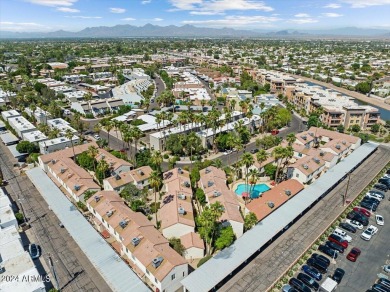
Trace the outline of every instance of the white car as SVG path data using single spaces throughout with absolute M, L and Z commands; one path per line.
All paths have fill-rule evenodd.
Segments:
M 368 192 L 365 197 L 377 199 L 377 200 L 382 201 L 383 198 L 379 195 L 375 193 Z
M 101 139 L 99 135 L 95 134 L 97 135 L 94 135 L 94 137 L 96 140 L 100 140 Z
M 232 150 L 227 150 L 222 154 L 227 155 L 232 153 Z
M 378 228 L 372 225 L 371 225 L 361 234 L 361 238 L 368 241 L 369 240 L 371 239 L 373 235 L 377 233 L 378 229 Z
M 364 227 L 361 223 L 355 220 L 346 219 L 345 222 L 349 224 L 358 229 L 362 230 Z
M 350 236 L 344 231 L 338 228 L 336 228 L 333 232 L 333 234 L 335 234 L 341 237 L 348 242 L 351 242 L 352 241 L 352 237 Z
M 379 215 L 375 215 L 375 217 L 377 225 L 383 226 L 384 225 L 384 221 L 383 216 Z

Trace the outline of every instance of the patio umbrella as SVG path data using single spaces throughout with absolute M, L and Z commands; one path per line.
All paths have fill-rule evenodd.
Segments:
M 249 193 L 247 192 L 243 192 L 242 195 L 243 198 L 249 198 Z

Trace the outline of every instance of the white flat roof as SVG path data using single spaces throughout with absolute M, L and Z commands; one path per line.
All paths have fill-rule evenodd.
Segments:
M 60 138 L 56 138 L 44 141 L 39 142 L 39 145 L 48 146 L 60 144 L 70 142 L 70 139 L 69 139 L 65 137 L 58 137 Z M 72 138 L 73 141 L 75 141 L 79 140 L 79 137 L 75 135 Z
M 40 131 L 38 130 L 30 132 L 24 133 L 23 134 L 23 139 L 32 143 L 35 142 L 44 141 L 42 140 L 47 140 L 47 136 Z
M 1 246 L 10 242 L 21 239 L 21 237 L 17 229 L 17 228 L 13 225 L 5 228 L 0 228 L 0 248 L 1 250 Z
M 35 129 L 36 127 L 26 119 L 24 117 L 21 116 L 17 117 L 13 117 L 8 119 L 9 124 L 18 130 L 21 131 L 25 131 Z
M 0 284 L 0 289 L 1 291 L 24 292 L 29 291 L 38 292 L 42 292 L 46 291 L 43 281 L 23 281 L 20 279 L 39 279 L 39 274 L 35 266 L 31 267 L 17 274 L 8 274 L 6 266 L 6 272 L 2 275 L 3 277 L 6 273 L 11 276 L 15 276 L 17 275 L 20 280 L 18 281 L 8 281 L 10 282 L 5 281 Z M 26 268 L 28 267 L 23 265 L 28 263 L 26 258 L 31 256 L 26 251 L 25 254 L 21 260 L 22 260 L 21 264 Z M 31 263 L 33 261 L 30 259 Z
M 11 207 L 10 206 L 6 206 L 1 208 L 0 209 L 0 223 L 5 223 L 10 221 L 15 220 L 15 216 Z

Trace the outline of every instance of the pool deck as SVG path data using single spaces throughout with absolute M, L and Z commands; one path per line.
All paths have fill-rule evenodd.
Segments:
M 234 192 L 235 192 L 238 186 L 238 185 L 246 183 L 244 179 L 239 179 L 230 185 L 230 189 Z M 269 180 L 265 182 L 258 181 L 256 184 L 264 184 L 268 186 L 271 190 L 273 187 L 275 187 L 270 184 L 271 180 Z M 246 203 L 242 197 L 242 196 L 236 194 L 238 200 L 243 206 L 240 207 L 245 207 L 245 203 Z

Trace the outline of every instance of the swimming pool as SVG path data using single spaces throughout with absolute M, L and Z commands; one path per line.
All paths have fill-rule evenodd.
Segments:
M 235 192 L 238 196 L 240 196 L 245 192 L 248 190 L 251 190 L 250 198 L 257 198 L 259 197 L 261 193 L 268 191 L 270 188 L 265 184 L 257 184 L 253 186 L 253 189 L 251 189 L 251 185 L 241 184 L 239 184 L 236 189 Z

